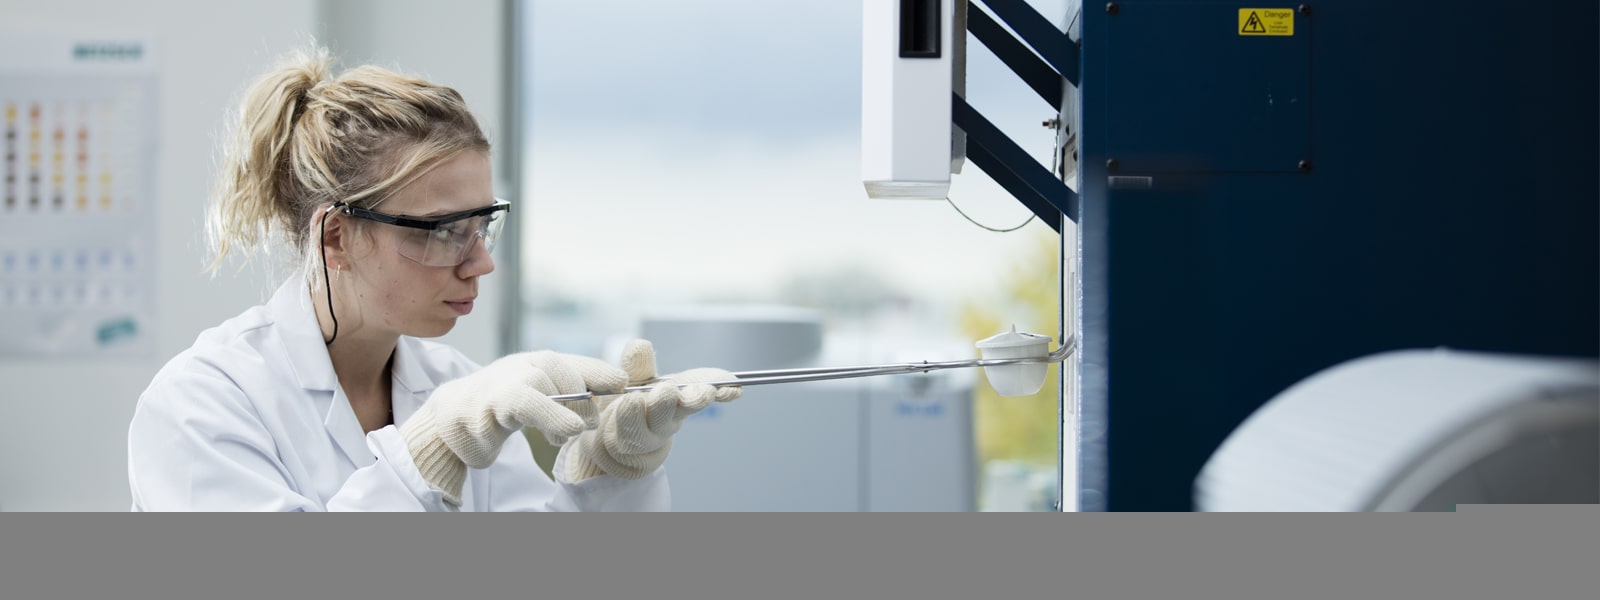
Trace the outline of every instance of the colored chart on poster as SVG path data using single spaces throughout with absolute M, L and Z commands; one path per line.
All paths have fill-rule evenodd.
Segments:
M 157 73 L 149 44 L 137 40 L 38 36 L 10 31 L 0 38 L 0 135 L 4 144 L 0 164 L 0 333 L 0 355 L 15 357 L 51 357 L 135 355 L 153 348 L 156 215 L 153 194 L 156 163 Z

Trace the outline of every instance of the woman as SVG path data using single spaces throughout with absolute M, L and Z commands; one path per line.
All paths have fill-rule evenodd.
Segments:
M 134 510 L 666 510 L 670 504 L 662 465 L 681 421 L 714 401 L 730 401 L 741 395 L 737 387 L 714 388 L 702 382 L 733 379 L 725 370 L 695 369 L 670 377 L 676 385 L 617 396 L 622 387 L 654 379 L 654 355 L 649 343 L 637 339 L 626 347 L 620 369 L 593 358 L 546 352 L 512 354 L 480 368 L 453 348 L 419 339 L 445 334 L 472 309 L 479 279 L 495 269 L 490 252 L 510 206 L 492 195 L 488 143 L 457 91 L 367 65 L 330 78 L 327 52 L 319 49 L 294 54 L 248 89 L 231 135 L 210 216 L 217 268 L 231 251 L 250 251 L 281 233 L 297 250 L 304 266 L 265 303 L 200 334 L 194 345 L 166 364 L 140 398 L 129 430 L 129 474 Z M 552 479 L 537 466 L 520 429 L 534 427 L 560 447 Z M 586 391 L 599 392 L 601 400 L 558 403 L 547 396 Z

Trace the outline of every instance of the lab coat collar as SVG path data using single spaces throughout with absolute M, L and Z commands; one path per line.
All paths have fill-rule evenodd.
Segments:
M 267 308 L 272 324 L 277 328 L 285 347 L 285 351 L 298 384 L 304 389 L 312 390 L 331 391 L 338 389 L 337 379 L 311 302 L 309 286 L 303 277 L 297 275 L 290 278 L 279 287 L 267 304 Z
M 324 426 L 337 445 L 350 461 L 358 467 L 369 465 L 376 459 L 367 448 L 361 426 L 337 380 L 315 314 L 308 284 L 302 277 L 292 277 L 280 287 L 266 305 L 273 325 L 278 328 L 285 351 L 297 382 L 303 389 L 329 393 L 331 398 L 324 415 Z M 424 394 L 438 386 L 422 363 L 424 350 L 421 341 L 402 335 L 397 345 L 393 359 L 392 375 L 397 387 L 391 392 L 391 407 L 396 424 L 411 417 L 425 398 Z
M 311 395 L 315 402 L 329 402 L 325 405 L 323 424 L 328 434 L 350 462 L 359 468 L 370 464 L 376 459 L 365 446 L 363 430 L 338 381 L 315 315 L 308 283 L 301 276 L 293 276 L 279 287 L 267 304 L 268 315 L 283 345 L 283 349 L 297 382 L 303 389 L 326 393 Z
M 393 362 L 392 373 L 396 382 L 406 390 L 414 394 L 429 392 L 436 388 L 440 383 L 434 379 L 431 372 L 423 366 L 421 358 L 425 351 L 420 340 L 403 335 L 399 340 Z
M 303 278 L 298 276 L 289 278 L 274 294 L 267 306 L 274 325 L 280 328 L 286 352 L 298 383 L 303 389 L 329 391 L 338 390 L 338 384 L 311 301 L 309 286 Z M 397 345 L 392 366 L 392 375 L 399 385 L 412 394 L 421 394 L 435 389 L 439 383 L 422 363 L 422 355 L 425 351 L 420 341 L 407 336 L 401 336 Z

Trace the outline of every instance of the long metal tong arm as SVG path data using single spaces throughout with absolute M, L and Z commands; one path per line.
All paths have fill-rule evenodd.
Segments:
M 815 381 L 901 374 L 922 373 L 935 370 L 958 368 L 1001 366 L 1021 364 L 1049 364 L 1061 362 L 1075 353 L 1075 336 L 1070 336 L 1055 351 L 1043 357 L 992 359 L 975 359 L 954 361 L 894 363 L 888 364 L 842 367 L 824 367 L 747 371 L 732 373 L 737 379 L 724 381 L 704 382 L 715 387 L 737 385 L 742 386 Z M 670 379 L 660 379 L 646 384 L 627 387 L 620 391 L 601 395 L 612 395 L 645 390 L 670 382 Z M 553 400 L 564 402 L 591 399 L 595 394 L 588 392 L 549 396 Z M 688 384 L 677 384 L 681 387 Z

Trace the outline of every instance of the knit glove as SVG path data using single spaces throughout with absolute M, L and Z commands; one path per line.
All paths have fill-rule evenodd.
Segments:
M 569 481 L 575 482 L 604 474 L 626 479 L 638 479 L 652 472 L 663 464 L 671 447 L 672 439 L 685 419 L 709 406 L 711 402 L 729 402 L 742 396 L 742 390 L 739 386 L 713 387 L 705 382 L 736 380 L 730 372 L 721 369 L 699 368 L 668 376 L 649 390 L 605 397 L 600 402 L 599 428 L 580 434 L 568 448 L 567 473 Z M 624 349 L 621 365 L 627 376 L 630 386 L 646 384 L 656 378 L 656 364 L 653 346 L 646 340 L 632 340 Z
M 562 445 L 571 437 L 597 426 L 598 406 L 592 401 L 556 402 L 547 396 L 588 391 L 616 392 L 626 385 L 626 373 L 595 358 L 544 351 L 508 355 L 474 373 L 442 384 L 400 429 L 409 450 L 425 481 L 444 493 L 445 499 L 458 507 L 467 467 L 486 468 L 493 463 L 507 437 L 527 426 L 541 430 L 553 445 Z

